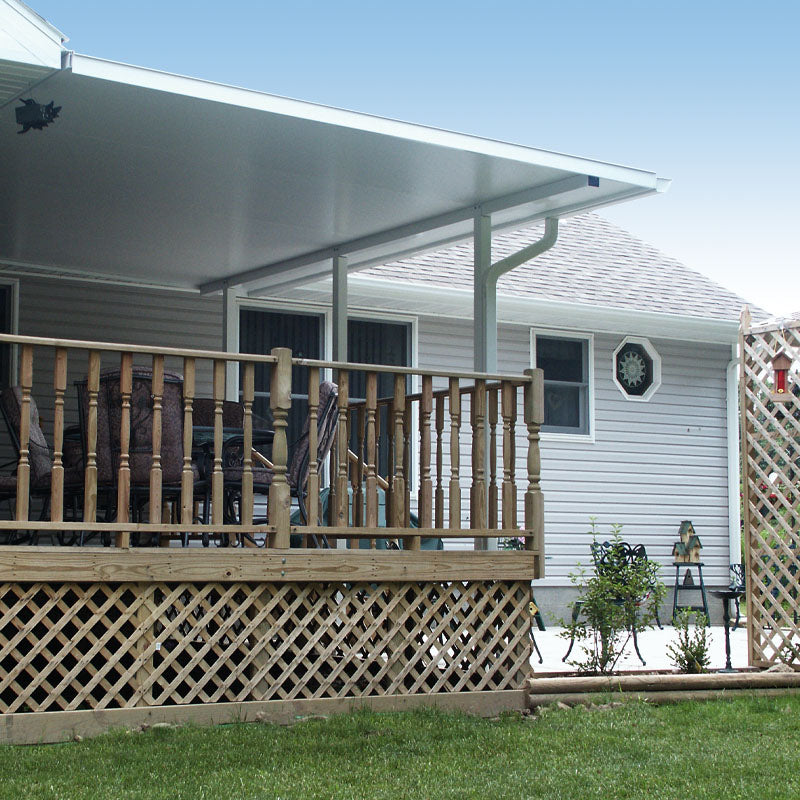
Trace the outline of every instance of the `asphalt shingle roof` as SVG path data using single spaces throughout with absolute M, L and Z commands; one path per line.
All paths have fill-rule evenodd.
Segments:
M 623 308 L 716 319 L 737 320 L 746 300 L 596 214 L 586 214 L 560 221 L 558 242 L 552 249 L 501 277 L 498 282 L 498 294 L 609 307 Z M 472 242 L 454 246 L 364 270 L 361 274 L 425 285 L 472 288 Z M 493 235 L 492 258 L 496 261 L 539 239 L 543 232 L 543 222 L 518 230 Z M 768 316 L 763 310 L 750 305 L 754 317 Z

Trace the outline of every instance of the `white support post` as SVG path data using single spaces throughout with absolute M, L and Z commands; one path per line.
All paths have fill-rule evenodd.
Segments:
M 480 372 L 496 372 L 497 354 L 496 281 L 492 281 L 490 275 L 491 263 L 491 216 L 477 213 L 474 220 L 474 370 Z
M 239 321 L 237 297 L 240 293 L 241 286 L 228 286 L 223 291 L 223 351 L 231 353 L 239 353 Z M 239 401 L 239 362 L 229 360 L 226 364 L 226 382 L 225 399 L 231 401 Z
M 335 256 L 333 259 L 332 274 L 333 283 L 332 302 L 332 343 L 333 351 L 332 356 L 334 361 L 347 362 L 347 311 L 348 307 L 347 288 L 347 258 L 343 256 Z

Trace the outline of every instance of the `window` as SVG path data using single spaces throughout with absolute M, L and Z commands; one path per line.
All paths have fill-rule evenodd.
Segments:
M 590 388 L 591 339 L 583 337 L 534 333 L 532 339 L 534 365 L 544 371 L 544 417 L 543 432 L 576 434 L 586 436 L 590 434 Z
M 0 333 L 14 333 L 14 285 L 9 283 L 0 283 Z M 13 350 L 11 344 L 0 344 L 0 388 L 16 383 L 15 378 L 12 374 L 13 368 Z
M 661 359 L 659 354 L 647 339 L 636 337 L 627 337 L 615 348 L 613 356 L 613 379 L 618 388 L 628 400 L 648 401 L 661 385 Z

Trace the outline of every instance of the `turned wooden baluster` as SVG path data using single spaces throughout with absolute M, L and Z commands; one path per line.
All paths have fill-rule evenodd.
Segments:
M 19 373 L 21 394 L 20 405 L 19 444 L 19 456 L 17 474 L 16 521 L 28 520 L 29 512 L 30 480 L 30 439 L 31 399 L 33 372 L 33 345 L 23 345 L 21 349 Z
M 336 501 L 336 508 L 335 527 L 349 527 L 349 497 L 348 488 L 349 462 L 348 451 L 349 447 L 348 430 L 349 374 L 348 370 L 339 370 L 337 376 L 337 383 L 339 388 L 338 401 L 337 446 Z
M 223 406 L 226 388 L 226 364 L 224 360 L 216 359 L 213 363 L 213 383 L 214 417 L 214 448 L 212 476 L 212 524 L 221 525 L 224 521 L 224 482 L 223 459 Z
M 449 512 L 449 529 L 461 529 L 461 498 L 460 475 L 460 443 L 459 438 L 461 419 L 461 397 L 459 389 L 459 382 L 457 378 L 449 378 L 450 448 Z
M 471 401 L 472 437 L 472 483 L 470 497 L 470 505 L 471 513 L 470 528 L 477 530 L 483 530 L 487 529 L 486 479 L 486 384 L 484 379 L 475 380 Z
M 86 457 L 84 491 L 84 507 L 83 516 L 84 522 L 96 523 L 97 505 L 97 445 L 100 356 L 99 351 L 90 351 L 88 357 L 87 388 L 86 445 Z
M 63 449 L 64 435 L 64 401 L 67 379 L 67 365 L 68 357 L 66 348 L 57 348 L 55 352 L 54 365 L 54 412 L 53 435 L 54 444 L 53 463 L 51 479 L 51 521 L 62 521 L 64 512 L 64 499 L 63 495 L 64 485 Z
M 397 373 L 394 377 L 394 394 L 391 408 L 392 420 L 392 450 L 393 462 L 391 466 L 391 484 L 392 490 L 391 527 L 404 527 L 405 505 L 404 449 L 405 380 L 405 376 Z
M 366 410 L 362 404 L 357 410 L 357 437 L 356 437 L 358 457 L 355 467 L 354 506 L 354 525 L 362 528 L 365 524 L 364 492 L 365 460 Z
M 445 397 L 442 393 L 436 397 L 435 406 L 436 450 L 436 485 L 434 494 L 435 498 L 434 505 L 435 505 L 434 522 L 435 527 L 442 528 L 444 524 L 443 518 L 444 512 L 443 467 L 443 442 Z
M 162 520 L 162 467 L 161 460 L 162 438 L 162 410 L 164 387 L 164 355 L 154 355 L 152 362 L 152 381 L 151 386 L 153 405 L 152 428 L 152 460 L 150 472 L 150 490 L 149 519 L 150 523 L 160 524 Z
M 186 525 L 191 525 L 194 521 L 194 492 L 193 453 L 193 408 L 196 386 L 196 367 L 195 358 L 185 357 L 183 364 L 184 379 L 183 388 L 183 454 L 181 478 L 181 522 Z
M 366 374 L 366 421 L 365 426 L 366 472 L 365 523 L 367 528 L 374 529 L 378 527 L 378 496 L 377 473 L 377 441 L 379 420 L 377 418 L 377 373 L 371 372 Z M 370 538 L 370 549 L 376 548 L 376 538 Z
M 539 369 L 525 369 L 525 375 L 530 377 L 530 381 L 525 386 L 524 418 L 527 429 L 528 448 L 527 461 L 528 484 L 525 496 L 525 526 L 526 530 L 525 549 L 536 551 L 534 568 L 536 578 L 544 578 L 544 502 L 540 484 L 541 472 L 541 463 L 539 443 L 540 428 L 543 421 L 544 413 L 543 371 Z
M 243 463 L 240 520 L 243 525 L 252 525 L 254 509 L 252 453 L 253 447 L 253 415 L 252 411 L 254 399 L 254 362 L 245 362 L 243 369 L 242 377 L 243 433 Z M 245 536 L 243 540 L 245 544 L 253 544 L 251 536 Z
M 501 391 L 501 412 L 503 424 L 503 448 L 502 511 L 502 527 L 506 530 L 516 529 L 517 525 L 516 490 L 515 472 L 516 468 L 515 457 L 515 427 L 517 412 L 517 388 L 512 382 L 503 381 Z
M 272 412 L 274 433 L 272 450 L 274 475 L 270 486 L 268 503 L 270 525 L 275 526 L 274 543 L 275 548 L 288 548 L 290 544 L 290 524 L 291 504 L 290 489 L 287 479 L 288 457 L 287 431 L 288 423 L 288 416 L 291 406 L 292 366 L 291 350 L 287 348 L 273 348 L 270 353 L 277 358 L 277 362 L 273 364 L 270 383 L 270 407 Z
M 308 378 L 309 428 L 309 471 L 307 483 L 306 509 L 308 517 L 306 521 L 307 525 L 316 527 L 319 521 L 320 465 L 318 461 L 319 388 L 320 384 L 320 373 L 318 369 L 311 368 Z M 304 534 L 303 544 L 307 547 L 309 543 L 309 534 Z
M 488 509 L 488 528 L 497 529 L 499 520 L 498 507 L 497 462 L 497 441 L 498 405 L 498 390 L 493 388 L 488 392 L 489 410 L 489 476 L 490 474 L 488 497 L 489 504 Z
M 433 409 L 432 377 L 426 374 L 422 379 L 422 389 L 419 416 L 420 440 L 420 483 L 418 495 L 418 515 L 420 528 L 433 528 L 433 490 L 431 476 L 431 417 Z M 420 537 L 415 537 L 418 543 Z
M 410 528 L 411 494 L 411 452 L 412 430 L 412 401 L 406 396 L 405 403 L 405 409 L 403 418 L 404 422 L 403 453 L 403 473 L 405 477 L 405 491 L 403 507 L 403 524 L 405 528 Z
M 122 353 L 120 359 L 120 400 L 121 404 L 120 415 L 120 443 L 117 502 L 117 522 L 130 522 L 130 500 L 131 482 L 130 459 L 131 413 L 132 374 L 133 357 L 131 353 Z M 116 540 L 116 547 L 130 547 L 130 531 L 125 531 L 117 533 Z

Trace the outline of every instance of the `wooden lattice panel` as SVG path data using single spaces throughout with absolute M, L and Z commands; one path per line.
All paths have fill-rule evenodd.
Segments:
M 743 327 L 741 392 L 744 519 L 746 537 L 748 593 L 748 624 L 751 665 L 763 666 L 782 661 L 800 669 L 800 606 L 798 602 L 798 571 L 800 551 L 800 390 L 800 323 L 795 322 L 787 326 L 749 329 L 745 320 Z M 778 400 L 773 393 L 773 357 L 782 350 L 791 360 L 787 393 Z
M 14 583 L 0 583 L 0 712 L 77 710 L 233 701 L 325 698 L 510 689 L 518 688 L 527 674 L 530 655 L 530 584 L 526 581 L 460 581 L 454 582 L 350 583 Z

